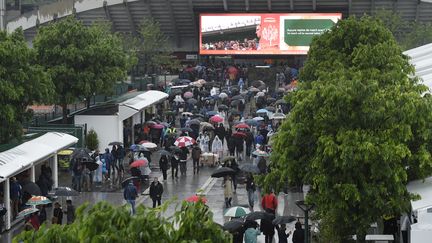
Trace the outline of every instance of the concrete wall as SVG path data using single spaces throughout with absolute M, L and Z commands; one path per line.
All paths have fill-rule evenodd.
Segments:
M 87 131 L 90 131 L 92 129 L 96 132 L 99 140 L 99 150 L 102 151 L 107 148 L 109 143 L 114 141 L 118 141 L 123 142 L 123 128 L 122 121 L 119 121 L 118 116 L 106 116 L 84 115 L 76 115 L 74 118 L 74 124 L 87 124 Z

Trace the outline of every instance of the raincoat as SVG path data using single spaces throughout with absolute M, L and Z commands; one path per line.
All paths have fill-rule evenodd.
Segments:
M 93 177 L 94 182 L 102 182 L 102 174 L 103 164 L 101 160 L 100 162 L 100 157 L 98 156 L 95 158 L 96 162 L 99 166 L 94 173 L 94 179 Z
M 223 152 L 223 146 L 222 141 L 218 138 L 220 137 L 216 136 L 213 141 L 212 146 L 211 152 L 218 155 L 219 158 L 222 158 Z

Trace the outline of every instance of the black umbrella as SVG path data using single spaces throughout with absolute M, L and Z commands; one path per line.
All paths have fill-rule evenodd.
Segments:
M 287 104 L 287 103 L 284 99 L 280 99 L 276 101 L 275 104 L 278 105 Z
M 227 222 L 223 225 L 223 229 L 232 233 L 234 233 L 241 229 L 244 223 L 242 220 L 237 219 L 233 219 L 233 220 Z
M 265 106 L 265 109 L 271 112 L 275 112 L 276 111 L 275 107 L 271 106 L 267 106 L 266 108 Z
M 184 127 L 179 130 L 187 132 L 192 132 L 193 130 L 191 128 L 187 127 Z
M 107 145 L 112 146 L 114 145 L 119 146 L 124 144 L 121 142 L 113 141 L 115 142 L 111 142 Z
M 141 178 L 134 176 L 132 177 L 130 177 L 123 180 L 121 184 L 123 186 L 121 187 L 126 187 L 129 182 L 134 180 L 138 180 Z
M 207 96 L 210 95 L 210 92 L 206 90 L 204 90 L 199 93 L 203 96 Z
M 94 171 L 94 170 L 98 169 L 99 165 L 95 162 L 91 161 L 85 161 L 81 163 L 83 164 L 83 166 L 87 167 L 90 171 Z
M 223 158 L 222 163 L 224 163 L 229 160 L 233 160 L 237 159 L 233 156 L 227 156 Z
M 197 99 L 191 98 L 186 101 L 188 104 L 192 104 L 193 105 L 197 103 L 199 101 L 195 100 Z
M 297 220 L 296 217 L 292 216 L 278 216 L 272 221 L 274 225 L 281 224 L 285 224 L 293 222 Z
M 32 182 L 29 182 L 22 186 L 22 190 L 27 193 L 34 196 L 41 196 L 42 194 L 40 188 L 36 183 Z
M 242 164 L 239 168 L 241 169 L 240 170 L 251 173 L 259 174 L 260 172 L 259 168 L 255 165 L 250 163 L 244 163 L 246 164 Z
M 259 80 L 252 82 L 252 86 L 256 87 L 257 88 L 263 85 L 265 85 L 265 83 L 263 81 Z
M 167 156 L 171 156 L 172 155 L 169 151 L 165 150 L 161 150 L 159 151 L 162 156 L 164 155 Z
M 230 99 L 233 100 L 239 100 L 244 99 L 244 97 L 240 95 L 235 95 L 237 96 L 234 96 Z
M 266 100 L 267 104 L 271 104 L 276 101 L 276 99 L 271 97 Z
M 241 104 L 239 103 L 243 101 L 240 100 L 233 100 L 232 102 L 231 100 L 231 104 L 230 102 L 231 106 L 238 106 L 236 105 Z
M 194 125 L 198 125 L 202 122 L 201 121 L 197 119 L 193 119 L 188 122 L 190 125 L 196 124 Z
M 206 117 L 202 114 L 196 113 L 198 114 L 193 114 L 193 117 L 196 118 L 202 118 Z
M 274 214 L 269 213 L 261 211 L 256 211 L 251 213 L 246 216 L 246 220 L 253 220 L 264 219 L 273 220 L 275 218 Z
M 81 148 L 80 149 L 76 149 L 72 154 L 72 158 L 74 159 L 78 159 L 90 161 L 92 160 L 91 156 L 89 154 L 91 151 L 87 149 Z
M 218 106 L 218 109 L 223 110 L 227 110 L 228 108 L 228 106 L 222 104 Z
M 211 177 L 220 178 L 220 177 L 224 177 L 230 175 L 232 175 L 236 172 L 232 169 L 227 167 L 221 167 L 217 169 L 211 174 Z
M 78 196 L 80 195 L 79 192 L 75 191 L 75 190 L 68 187 L 60 187 L 53 189 L 53 191 L 49 194 L 56 196 Z

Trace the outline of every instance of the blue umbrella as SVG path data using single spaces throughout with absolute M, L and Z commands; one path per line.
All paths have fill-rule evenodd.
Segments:
M 261 109 L 257 110 L 257 113 L 268 113 L 269 111 L 265 109 Z
M 216 111 L 208 111 L 207 114 L 209 116 L 214 116 L 215 115 L 219 113 Z
M 250 126 L 257 126 L 258 124 L 258 122 L 256 120 L 252 119 L 246 119 L 245 122 L 247 124 Z

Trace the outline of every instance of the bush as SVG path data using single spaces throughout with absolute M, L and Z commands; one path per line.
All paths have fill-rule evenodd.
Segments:
M 86 145 L 88 149 L 92 150 L 96 150 L 98 148 L 99 144 L 98 137 L 97 138 L 97 134 L 92 128 L 88 133 L 86 137 Z

